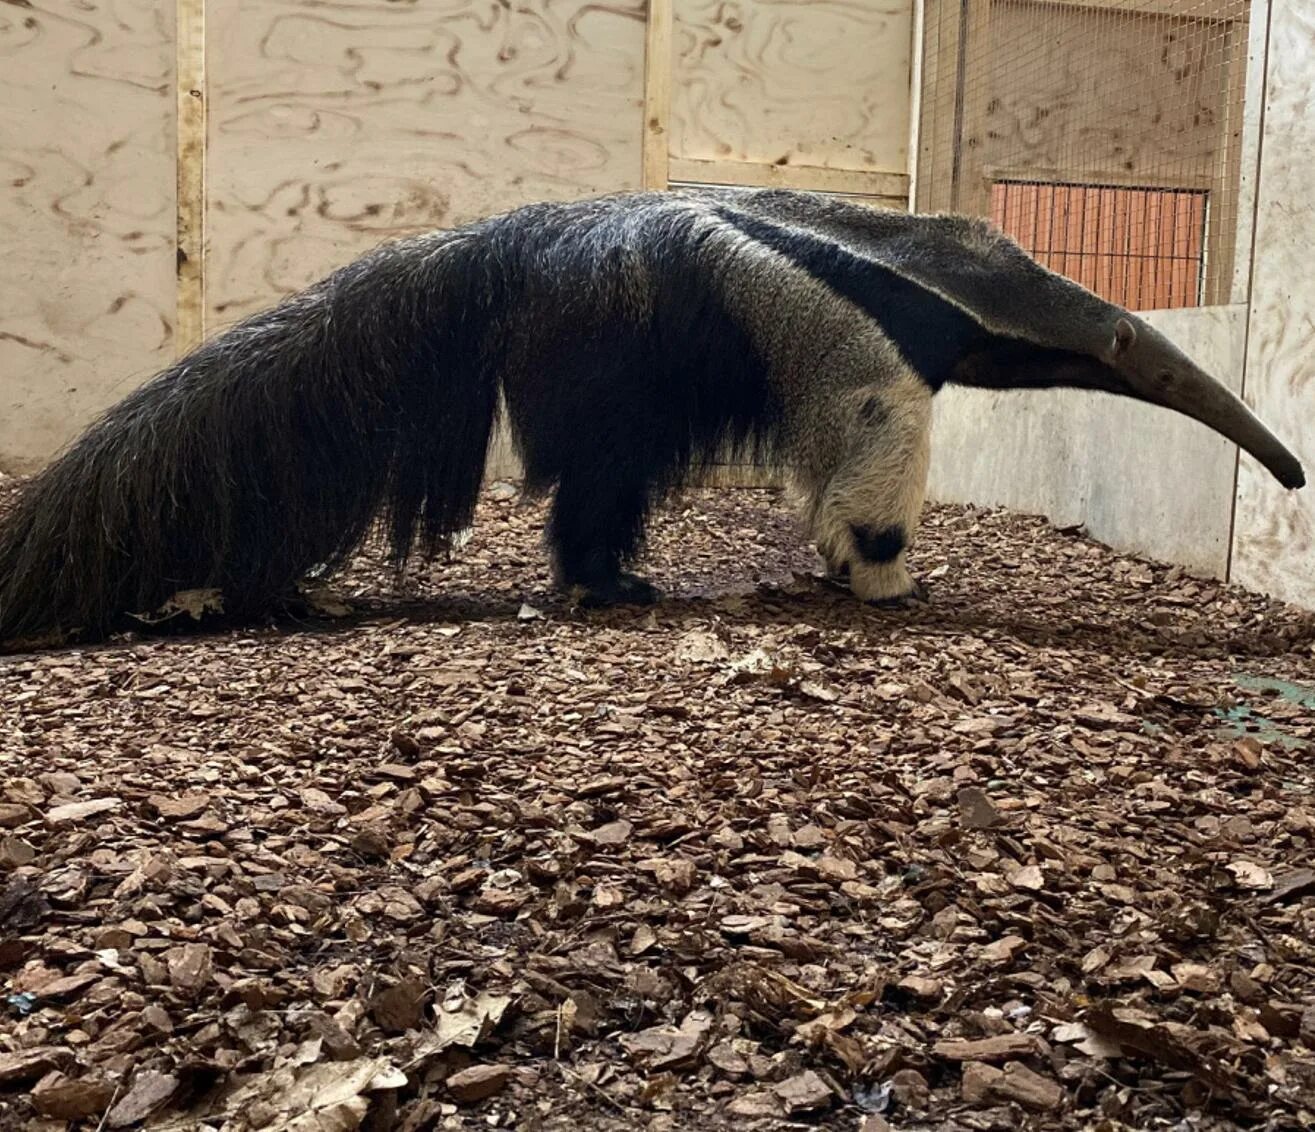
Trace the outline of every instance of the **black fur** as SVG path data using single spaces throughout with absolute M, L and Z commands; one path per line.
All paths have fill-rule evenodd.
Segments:
M 981 325 L 953 303 L 875 261 L 858 256 L 833 241 L 722 207 L 718 215 L 742 232 L 780 254 L 868 314 L 932 390 L 938 390 L 952 378 L 954 368 L 971 349 L 985 345 L 988 336 Z
M 851 533 L 857 552 L 868 562 L 875 564 L 882 564 L 894 561 L 905 548 L 907 541 L 906 533 L 901 526 L 890 526 L 879 528 L 866 525 L 851 524 Z
M 294 594 L 300 582 L 328 574 L 377 532 L 399 566 L 415 548 L 430 555 L 471 522 L 501 390 L 532 489 L 559 487 L 549 531 L 562 583 L 585 587 L 587 601 L 652 600 L 652 588 L 619 570 L 639 546 L 652 502 L 728 448 L 765 460 L 776 445 L 778 416 L 760 357 L 722 307 L 694 215 L 649 198 L 647 210 L 634 217 L 616 200 L 528 207 L 459 231 L 388 244 L 276 307 L 218 335 L 114 407 L 29 485 L 0 530 L 0 641 L 105 633 L 155 610 L 181 589 L 219 589 L 226 614 L 247 618 Z M 627 276 L 647 281 L 642 303 L 628 297 Z
M 953 367 L 949 379 L 952 383 L 983 388 L 1008 389 L 1076 388 L 1100 391 L 1136 397 L 1136 393 L 1116 370 L 1095 358 L 1069 351 L 1043 347 L 1009 337 L 993 335 L 977 344 Z
M 0 531 L 0 640 L 68 632 L 103 633 L 129 613 L 150 613 L 180 589 L 218 588 L 227 612 L 244 617 L 293 592 L 299 581 L 337 568 L 380 520 L 399 563 L 416 543 L 431 552 L 472 518 L 496 404 L 497 384 L 480 348 L 480 305 L 495 283 L 485 253 L 460 237 L 384 246 L 284 303 L 214 338 L 118 404 L 30 485 Z
M 505 395 L 530 490 L 557 488 L 549 529 L 562 585 L 583 587 L 599 600 L 650 596 L 636 584 L 618 587 L 619 568 L 639 548 L 652 504 L 697 467 L 712 462 L 720 449 L 759 451 L 772 443 L 778 415 L 767 385 L 765 364 L 743 329 L 728 316 L 700 254 L 702 242 L 693 212 L 672 212 L 602 248 L 617 269 L 643 277 L 652 297 L 644 310 L 628 310 L 616 302 L 588 302 L 600 269 L 596 219 L 585 215 L 556 226 L 522 210 L 491 228 L 492 256 L 505 263 L 553 263 L 550 291 L 542 278 L 517 278 L 518 288 L 545 309 L 531 358 L 505 358 Z M 581 300 L 561 305 L 563 292 Z

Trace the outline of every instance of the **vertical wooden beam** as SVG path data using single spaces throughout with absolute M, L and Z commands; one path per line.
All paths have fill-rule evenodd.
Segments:
M 1261 178 L 1266 106 L 1269 95 L 1269 75 L 1272 23 L 1272 0 L 1251 0 L 1248 42 L 1248 72 L 1244 111 L 1247 122 L 1239 197 L 1239 235 L 1235 271 L 1240 269 L 1240 260 L 1245 257 L 1245 290 L 1246 316 L 1241 382 L 1237 395 L 1246 402 L 1251 362 L 1251 329 L 1257 314 L 1253 289 L 1256 251 L 1256 231 L 1259 217 Z M 1234 452 L 1233 487 L 1224 582 L 1233 583 L 1237 541 L 1239 496 L 1241 491 L 1241 448 Z M 1240 280 L 1234 286 L 1241 290 Z
M 643 157 L 642 182 L 645 188 L 664 189 L 668 187 L 670 150 L 669 127 L 673 65 L 673 0 L 648 0 L 645 65 Z
M 922 110 L 924 83 L 923 68 L 926 13 L 925 0 L 914 0 L 912 17 L 910 61 L 910 115 L 907 166 L 909 177 L 908 210 L 916 212 L 918 195 L 919 159 L 922 129 Z
M 942 211 L 951 209 L 959 84 L 960 57 L 966 46 L 961 40 L 961 6 L 967 0 L 923 0 L 921 96 L 919 110 L 918 153 L 910 159 L 918 170 L 913 199 L 915 209 L 923 211 Z
M 175 342 L 176 353 L 181 356 L 202 341 L 205 329 L 205 195 L 206 123 L 205 0 L 176 0 L 176 126 L 177 136 L 176 197 L 177 284 Z
M 1247 41 L 1244 54 L 1236 42 L 1231 47 L 1242 56 L 1241 65 L 1245 70 L 1244 89 L 1240 99 L 1241 139 L 1237 155 L 1238 168 L 1236 172 L 1237 195 L 1231 277 L 1225 302 L 1248 303 L 1250 294 L 1252 266 L 1252 241 L 1256 210 L 1261 126 L 1264 105 L 1269 14 L 1269 0 L 1251 0 Z

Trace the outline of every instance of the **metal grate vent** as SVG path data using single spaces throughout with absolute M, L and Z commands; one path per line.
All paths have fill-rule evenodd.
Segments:
M 1163 189 L 1005 181 L 992 185 L 990 219 L 1044 265 L 1081 283 L 1099 295 L 1134 311 L 1200 306 L 1205 275 L 1204 255 L 1208 194 L 1201 190 Z

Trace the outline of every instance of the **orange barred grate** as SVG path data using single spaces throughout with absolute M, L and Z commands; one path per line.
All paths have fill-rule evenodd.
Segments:
M 991 219 L 1043 265 L 1082 284 L 1105 299 L 1136 311 L 1200 306 L 1203 280 L 1207 195 L 1206 191 L 1005 181 L 992 185 Z

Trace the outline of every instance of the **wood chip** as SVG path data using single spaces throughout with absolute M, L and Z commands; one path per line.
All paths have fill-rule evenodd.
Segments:
M 114 1097 L 114 1090 L 108 1081 L 97 1077 L 73 1078 L 54 1071 L 42 1078 L 32 1089 L 30 1096 L 34 1109 L 43 1116 L 64 1121 L 74 1121 L 104 1113 Z
M 106 1126 L 114 1129 L 127 1127 L 141 1122 L 165 1106 L 179 1089 L 180 1081 L 173 1075 L 152 1070 L 144 1070 L 134 1075 L 127 1090 L 109 1110 L 105 1118 Z
M 1032 516 L 932 505 L 909 555 L 916 575 L 938 571 L 931 605 L 875 611 L 816 579 L 814 555 L 775 492 L 692 490 L 656 513 L 642 567 L 670 597 L 652 607 L 580 611 L 555 592 L 540 543 L 549 501 L 481 499 L 470 539 L 397 575 L 372 548 L 332 579 L 353 619 L 156 635 L 0 658 L 0 971 L 4 976 L 0 1106 L 15 1128 L 118 1120 L 167 1132 L 237 1123 L 340 1129 L 515 1125 L 715 1128 L 813 1122 L 869 1126 L 1171 1127 L 1198 1117 L 1224 1126 L 1302 1126 L 1315 1076 L 1310 846 L 1315 843 L 1313 615 L 1173 568 L 1132 561 Z
M 936 1042 L 932 1048 L 935 1055 L 952 1061 L 971 1062 L 996 1062 L 1025 1057 L 1038 1052 L 1035 1038 L 1026 1034 L 1003 1034 L 981 1039 L 949 1039 Z
M 80 802 L 72 802 L 56 806 L 47 811 L 45 817 L 47 824 L 57 827 L 77 824 L 118 810 L 122 805 L 122 800 L 117 797 L 106 797 Z
M 957 799 L 960 807 L 960 817 L 965 828 L 979 830 L 990 829 L 1002 822 L 1003 816 L 987 794 L 978 787 L 964 787 L 958 791 Z
M 811 1069 L 792 1076 L 772 1087 L 772 1091 L 779 1100 L 788 1114 L 794 1115 L 819 1111 L 830 1106 L 834 1098 L 830 1089 L 822 1079 Z
M 54 1070 L 73 1061 L 73 1054 L 67 1048 L 52 1046 L 38 1046 L 8 1052 L 0 1051 L 0 1085 L 15 1085 L 35 1080 Z
M 475 1065 L 460 1071 L 447 1078 L 445 1084 L 449 1093 L 458 1103 L 473 1104 L 496 1094 L 504 1088 L 510 1079 L 510 1069 L 503 1065 Z
M 990 1092 L 1001 1099 L 1014 1101 L 1033 1111 L 1044 1112 L 1060 1107 L 1064 1099 L 1064 1092 L 1058 1083 L 1035 1072 L 1018 1062 L 1009 1062 L 1003 1066 L 1000 1077 L 991 1082 Z

